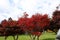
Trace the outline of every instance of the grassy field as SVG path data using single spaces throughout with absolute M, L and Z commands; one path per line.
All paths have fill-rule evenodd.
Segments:
M 55 33 L 51 33 L 45 32 L 47 33 L 42 33 L 42 34 L 39 39 L 42 40 L 55 40 L 56 36 Z M 27 35 L 19 35 L 19 36 L 18 40 L 31 40 L 29 36 Z M 14 37 L 10 36 L 6 39 L 9 40 L 13 40 L 13 38 Z M 0 37 L 0 40 L 4 40 L 5 37 Z

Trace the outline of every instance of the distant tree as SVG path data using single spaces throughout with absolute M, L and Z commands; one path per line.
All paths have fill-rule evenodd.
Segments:
M 18 36 L 20 29 L 19 31 L 20 28 L 16 25 L 18 24 L 17 21 L 14 20 L 10 17 L 8 20 L 8 25 L 9 25 L 6 30 L 6 33 L 8 33 L 8 35 L 12 35 L 14 39 L 15 40 L 18 40 Z M 17 38 L 15 39 L 15 35 L 17 35 Z
M 33 31 L 32 29 L 33 33 L 32 31 L 33 35 L 37 36 L 37 40 L 39 40 L 39 37 L 42 33 L 45 27 L 49 26 L 49 23 L 50 21 L 47 14 L 43 15 L 36 13 L 38 14 L 32 15 L 31 20 L 33 20 L 32 23 L 34 26 L 34 28 L 32 25 L 33 29 Z
M 6 19 L 2 20 L 1 25 L 3 27 L 0 28 L 1 30 L 0 34 L 1 32 L 2 34 L 0 35 L 4 35 L 5 36 L 5 40 L 7 39 L 7 37 L 11 35 L 12 37 L 13 35 L 14 40 L 15 40 L 15 34 L 16 36 L 18 31 L 16 30 L 18 30 L 17 27 L 18 29 L 17 25 L 17 21 L 12 20 L 12 18 L 9 18 L 7 21 Z M 18 36 L 17 36 L 16 40 L 17 40 Z M 3 30 L 3 33 L 2 32 Z
M 56 32 L 60 27 L 60 11 L 58 10 L 57 10 L 53 12 L 53 18 L 52 16 L 53 24 L 54 24 L 53 27 L 55 27 L 56 31 L 55 29 Z

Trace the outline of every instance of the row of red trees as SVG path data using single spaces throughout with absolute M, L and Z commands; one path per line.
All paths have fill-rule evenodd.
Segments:
M 0 35 L 4 35 L 3 34 L 6 36 L 7 35 L 13 35 L 13 36 L 17 34 L 21 34 L 19 33 L 24 32 L 26 33 L 26 31 L 29 35 L 30 33 L 30 37 L 32 35 L 35 37 L 33 38 L 34 40 L 36 35 L 38 40 L 39 40 L 39 36 L 42 34 L 43 30 L 47 28 L 52 30 L 56 28 L 58 29 L 60 25 L 60 11 L 56 10 L 57 11 L 53 12 L 53 16 L 52 19 L 49 18 L 47 14 L 42 15 L 38 13 L 34 15 L 32 15 L 29 19 L 28 17 L 29 15 L 25 12 L 23 17 L 18 18 L 18 20 L 16 21 L 11 18 L 10 17 L 7 21 L 6 19 L 2 20 L 2 22 L 0 24 Z
M 30 35 L 34 35 L 39 37 L 43 31 L 45 27 L 49 26 L 50 21 L 47 14 L 44 15 L 42 15 L 38 13 L 34 15 L 32 15 L 32 17 L 28 18 L 28 14 L 24 13 L 24 16 L 23 17 L 18 18 L 18 21 L 14 21 L 14 20 L 12 20 L 12 18 L 10 18 L 7 20 L 6 19 L 2 21 L 0 25 L 0 29 L 2 28 L 2 29 L 4 29 L 4 30 L 0 30 L 1 31 L 5 32 L 4 35 L 9 35 L 12 34 L 12 33 L 15 34 L 16 33 L 17 35 L 18 31 L 20 32 L 20 30 L 22 30 L 22 31 L 29 33 Z M 19 30 L 17 28 L 21 29 Z M 16 29 L 14 30 L 14 29 Z M 3 28 L 2 27 L 3 27 Z M 18 31 L 17 31 L 18 30 Z M 11 33 L 10 32 L 11 32 Z M 14 32 L 14 33 L 13 32 Z

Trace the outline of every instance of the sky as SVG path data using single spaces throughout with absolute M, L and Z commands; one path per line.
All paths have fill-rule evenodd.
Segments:
M 28 16 L 30 17 L 34 14 L 38 13 L 43 14 L 48 14 L 50 18 L 51 16 L 52 18 L 52 14 L 55 9 L 56 11 L 56 5 L 57 7 L 60 3 L 60 0 L 0 0 L 0 21 L 2 21 L 4 19 L 8 19 L 10 17 L 15 20 L 16 20 L 23 15 L 24 11 L 25 12 L 30 15 Z

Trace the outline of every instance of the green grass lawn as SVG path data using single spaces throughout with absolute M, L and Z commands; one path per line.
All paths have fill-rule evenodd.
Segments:
M 55 40 L 56 36 L 56 34 L 54 33 L 50 33 L 46 32 L 48 33 L 44 33 L 40 36 L 40 40 Z
M 42 40 L 55 40 L 56 36 L 55 33 L 51 33 L 45 32 L 47 33 L 42 33 L 42 34 L 39 39 Z M 29 36 L 30 35 L 19 35 L 19 36 L 18 40 L 31 40 Z M 10 36 L 6 39 L 9 40 L 13 40 L 13 38 L 14 37 Z M 5 37 L 0 37 L 0 40 L 4 40 Z

